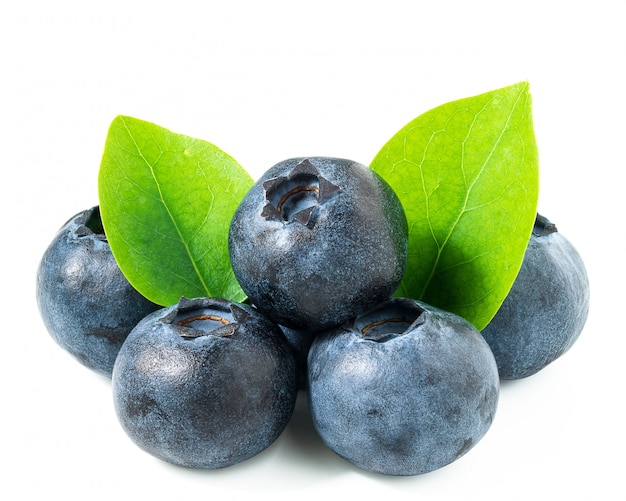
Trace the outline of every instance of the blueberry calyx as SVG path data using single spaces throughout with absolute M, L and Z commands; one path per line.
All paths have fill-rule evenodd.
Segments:
M 537 213 L 534 226 L 532 232 L 533 235 L 537 237 L 546 236 L 550 234 L 558 232 L 556 225 L 550 221 L 545 217 Z
M 78 224 L 74 231 L 75 236 L 79 238 L 84 237 L 92 237 L 103 242 L 107 242 L 107 240 L 101 218 L 99 206 L 96 206 L 86 212 L 80 217 L 75 220 Z
M 363 339 L 379 342 L 384 342 L 412 331 L 418 326 L 424 323 L 427 311 L 413 301 L 398 298 L 393 301 L 372 310 L 356 318 L 354 324 Z
M 262 217 L 287 223 L 295 221 L 311 229 L 315 223 L 311 217 L 314 210 L 328 198 L 341 189 L 341 188 L 323 177 L 309 159 L 305 159 L 294 167 L 288 175 L 269 179 L 262 184 L 265 191 L 266 203 L 262 210 Z
M 201 298 L 189 299 L 182 297 L 175 308 L 160 320 L 161 323 L 170 324 L 181 337 L 187 339 L 193 339 L 209 335 L 220 337 L 231 337 L 236 331 L 240 323 L 251 316 L 250 314 L 233 304 L 221 299 L 211 298 Z

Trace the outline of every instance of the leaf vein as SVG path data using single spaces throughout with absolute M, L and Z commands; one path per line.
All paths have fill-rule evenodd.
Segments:
M 480 110 L 476 112 L 466 135 L 461 144 L 461 168 L 467 188 L 462 205 L 442 244 L 438 246 L 438 250 L 434 264 L 419 296 L 421 300 L 426 293 L 437 271 L 442 254 L 446 246 L 452 237 L 462 217 L 467 211 L 468 204 L 473 190 L 501 141 L 504 134 L 508 129 L 511 118 L 524 92 L 520 92 L 512 106 L 505 123 L 492 147 L 483 162 L 477 174 L 471 182 L 467 185 L 466 168 L 466 144 L 471 135 L 480 114 L 482 114 L 493 101 L 493 96 Z M 429 224 L 432 232 L 432 226 L 429 220 Z
M 156 186 L 162 204 L 183 246 L 191 264 L 201 284 L 207 295 L 211 295 L 197 263 L 192 254 L 189 243 L 185 238 L 166 200 L 162 191 L 161 185 L 156 175 L 155 168 L 163 153 L 164 152 L 157 140 L 151 132 L 151 136 L 159 147 L 160 153 L 153 165 L 144 154 L 128 126 L 124 120 L 122 121 L 129 136 L 136 148 L 141 158 L 148 168 Z

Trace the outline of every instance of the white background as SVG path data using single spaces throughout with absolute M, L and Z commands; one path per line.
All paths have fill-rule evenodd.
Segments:
M 625 100 L 623 16 L 618 1 L 440 1 L 276 2 L 102 1 L 24 1 L 0 6 L 0 95 L 2 299 L 0 498 L 5 499 L 320 499 L 330 495 L 345 499 L 508 499 L 624 499 L 624 378 L 623 265 Z M 296 155 L 332 155 L 369 163 L 384 143 L 409 120 L 437 105 L 522 81 L 530 81 L 541 168 L 540 208 L 579 249 L 587 265 L 592 289 L 591 313 L 582 336 L 569 352 L 538 375 L 502 386 L 498 413 L 491 429 L 478 445 L 458 461 L 429 475 L 395 479 L 359 471 L 324 448 L 312 430 L 305 406 L 299 405 L 291 425 L 272 447 L 248 462 L 216 472 L 189 471 L 163 463 L 140 450 L 124 434 L 113 411 L 110 382 L 82 367 L 54 344 L 41 322 L 36 305 L 34 288 L 37 263 L 59 226 L 77 212 L 97 204 L 97 173 L 108 126 L 117 114 L 131 115 L 216 144 L 237 159 L 255 178 L 274 163 Z

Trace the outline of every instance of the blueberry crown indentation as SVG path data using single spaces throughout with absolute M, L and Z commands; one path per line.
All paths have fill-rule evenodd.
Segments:
M 288 175 L 268 179 L 262 184 L 265 191 L 266 203 L 261 214 L 264 218 L 280 221 L 284 223 L 297 222 L 305 226 L 313 227 L 314 223 L 312 216 L 316 208 L 335 193 L 339 191 L 340 187 L 324 178 L 309 159 L 305 159 L 294 167 Z

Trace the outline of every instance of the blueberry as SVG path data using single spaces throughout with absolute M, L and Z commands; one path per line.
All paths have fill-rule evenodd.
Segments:
M 36 295 L 41 316 L 47 329 L 55 341 L 84 365 L 101 374 L 110 377 L 116 356 L 128 334 L 142 318 L 160 307 L 146 299 L 135 290 L 122 274 L 113 256 L 102 227 L 99 210 L 97 206 L 76 214 L 61 228 L 43 255 L 37 271 Z
M 308 355 L 308 399 L 314 426 L 324 443 L 344 459 L 365 470 L 391 475 L 415 475 L 430 472 L 451 463 L 469 451 L 487 432 L 495 415 L 499 393 L 499 380 L 495 360 L 487 344 L 476 329 L 462 318 L 412 299 L 394 298 L 340 327 L 318 335 L 313 342 Z
M 112 380 L 115 409 L 123 429 L 138 446 L 159 459 L 181 466 L 203 469 L 216 469 L 230 466 L 250 458 L 267 448 L 284 430 L 293 412 L 297 393 L 295 360 L 278 326 L 249 306 L 214 298 L 182 299 L 177 304 L 152 313 L 139 323 L 126 340 L 115 363 Z
M 547 218 L 538 214 L 520 271 L 509 293 L 498 312 L 482 333 L 494 353 L 502 379 L 520 379 L 537 373 L 565 353 L 576 341 L 583 329 L 588 315 L 590 294 L 587 273 L 581 257 L 573 246 Z
M 322 157 L 287 159 L 268 170 L 254 185 L 241 202 L 232 219 L 229 236 L 230 257 L 236 277 L 242 288 L 256 307 L 279 324 L 299 330 L 318 331 L 341 324 L 357 314 L 389 298 L 398 286 L 403 274 L 406 260 L 408 235 L 406 218 L 399 200 L 387 183 L 369 168 L 350 160 Z

